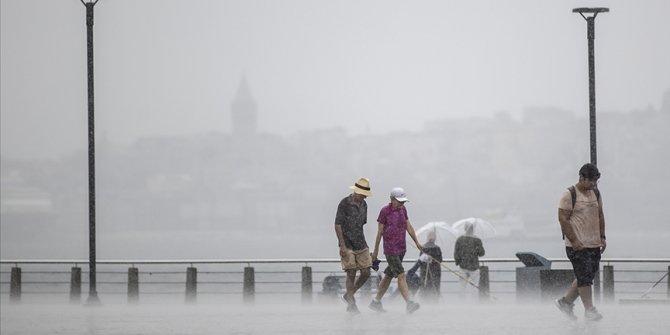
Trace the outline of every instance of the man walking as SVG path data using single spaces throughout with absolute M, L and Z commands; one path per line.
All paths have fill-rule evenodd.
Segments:
M 385 311 L 382 305 L 381 300 L 383 296 L 389 287 L 393 278 L 398 278 L 398 288 L 406 303 L 406 308 L 408 313 L 412 313 L 420 308 L 419 304 L 410 300 L 409 292 L 404 270 L 402 263 L 406 250 L 406 231 L 415 243 L 417 248 L 422 252 L 423 249 L 417 238 L 413 227 L 409 221 L 407 211 L 404 205 L 408 200 L 404 190 L 398 187 L 393 189 L 390 194 L 390 203 L 381 209 L 378 219 L 378 230 L 372 255 L 372 259 L 377 259 L 380 242 L 383 236 L 384 246 L 384 252 L 388 266 L 384 272 L 384 278 L 380 281 L 376 296 L 368 307 L 379 312 Z
M 576 278 L 563 297 L 555 301 L 558 308 L 566 315 L 572 319 L 577 319 L 573 312 L 574 302 L 577 297 L 581 298 L 585 311 L 585 320 L 597 321 L 603 318 L 597 310 L 593 304 L 592 297 L 592 286 L 594 277 L 599 269 L 599 262 L 606 247 L 605 224 L 601 198 L 597 186 L 600 174 L 595 164 L 586 163 L 579 171 L 579 182 L 567 190 L 562 196 L 559 204 L 558 217 L 564 237 L 567 255 L 572 264 L 574 272 Z
M 352 193 L 341 200 L 338 206 L 335 221 L 335 231 L 337 236 L 342 268 L 346 273 L 346 292 L 343 297 L 344 300 L 347 304 L 347 311 L 351 313 L 359 313 L 354 296 L 357 290 L 361 288 L 369 278 L 372 261 L 368 246 L 365 239 L 363 226 L 367 223 L 367 205 L 365 198 L 372 195 L 370 190 L 370 184 L 368 178 L 361 178 L 351 187 Z M 356 280 L 356 272 L 360 270 L 360 275 Z

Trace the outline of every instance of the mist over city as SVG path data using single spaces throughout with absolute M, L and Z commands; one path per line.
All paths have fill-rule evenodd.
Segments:
M 366 232 L 369 239 L 374 238 L 376 212 L 388 202 L 389 189 L 400 185 L 408 191 L 410 219 L 416 228 L 432 221 L 452 222 L 467 217 L 482 217 L 497 225 L 500 235 L 490 242 L 490 257 L 513 257 L 515 251 L 527 250 L 558 257 L 563 255 L 556 212 L 559 196 L 576 181 L 578 168 L 589 159 L 589 136 L 586 25 L 568 3 L 517 1 L 509 4 L 489 1 L 406 4 L 382 2 L 267 2 L 101 1 L 95 8 L 96 167 L 98 258 L 105 259 L 336 257 L 333 223 L 336 206 L 358 177 L 370 177 L 373 194 Z M 88 228 L 86 123 L 86 53 L 83 6 L 78 1 L 2 1 L 2 258 L 86 258 Z M 644 1 L 644 6 L 615 0 L 612 11 L 599 17 L 596 34 L 598 163 L 610 242 L 609 256 L 668 256 L 667 233 L 669 170 L 670 84 L 668 4 L 662 1 Z M 23 19 L 37 13 L 36 20 Z
M 611 1 L 601 4 L 581 1 L 485 0 L 462 1 L 182 0 L 1 0 L 0 7 L 0 329 L 3 334 L 548 334 L 667 334 L 669 302 L 670 213 L 670 2 L 665 0 Z

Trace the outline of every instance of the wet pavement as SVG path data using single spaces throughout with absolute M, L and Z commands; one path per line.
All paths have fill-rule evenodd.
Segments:
M 359 301 L 360 314 L 352 315 L 345 312 L 346 306 L 339 302 L 301 304 L 297 303 L 283 303 L 279 301 L 250 304 L 234 304 L 202 303 L 193 305 L 166 303 L 130 305 L 119 303 L 93 307 L 81 305 L 66 305 L 50 303 L 32 303 L 10 304 L 5 301 L 0 306 L 0 333 L 4 335 L 21 334 L 205 334 L 435 334 L 508 334 L 512 335 L 531 334 L 637 334 L 667 334 L 670 327 L 670 304 L 612 304 L 598 306 L 605 319 L 598 322 L 583 321 L 583 308 L 578 304 L 575 310 L 580 320 L 570 322 L 551 304 L 518 304 L 510 303 L 464 304 L 455 303 L 422 304 L 421 309 L 410 315 L 406 314 L 403 301 L 396 300 L 385 303 L 386 313 L 378 313 L 368 309 L 366 303 Z

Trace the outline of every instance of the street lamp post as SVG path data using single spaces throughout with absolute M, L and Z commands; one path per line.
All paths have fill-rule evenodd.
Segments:
M 597 165 L 596 132 L 596 113 L 595 90 L 595 67 L 594 50 L 595 28 L 595 19 L 598 13 L 605 12 L 609 12 L 609 8 L 575 8 L 571 11 L 574 13 L 578 13 L 586 20 L 587 24 L 588 53 L 589 73 L 589 109 L 590 131 L 590 156 L 592 164 Z
M 95 153 L 94 118 L 94 78 L 93 45 L 93 37 L 94 7 L 98 0 L 84 2 L 84 0 L 79 0 L 85 5 L 86 11 L 87 41 L 87 61 L 88 83 L 88 163 L 89 189 L 89 295 L 87 300 L 87 304 L 92 305 L 97 305 L 101 303 L 97 293 L 96 280 L 96 220 L 95 173 Z

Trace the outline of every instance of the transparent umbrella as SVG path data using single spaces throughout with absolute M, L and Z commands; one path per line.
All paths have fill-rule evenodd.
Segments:
M 470 217 L 458 221 L 452 224 L 452 229 L 456 232 L 457 236 L 465 235 L 468 227 L 471 226 L 473 229 L 473 235 L 482 238 L 488 238 L 496 236 L 496 230 L 491 223 L 487 221 L 480 218 Z
M 435 233 L 435 244 L 443 250 L 451 250 L 452 247 L 455 240 L 458 235 L 448 223 L 444 222 L 430 222 L 426 224 L 415 230 L 415 232 L 420 243 L 424 244 L 428 241 L 428 237 L 430 233 Z

